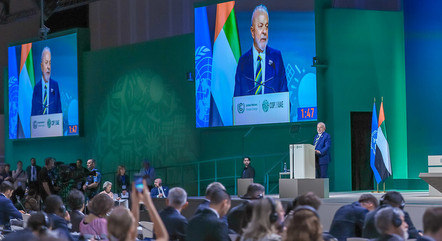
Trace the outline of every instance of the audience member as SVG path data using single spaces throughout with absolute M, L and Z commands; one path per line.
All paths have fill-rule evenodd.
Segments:
M 253 205 L 252 200 L 258 200 L 263 198 L 265 191 L 265 187 L 257 183 L 253 183 L 248 186 L 247 193 L 240 198 L 247 199 L 239 205 L 235 207 L 230 210 L 227 216 L 228 225 L 229 229 L 233 231 L 238 234 L 242 234 L 243 230 L 248 224 L 251 220 L 252 216 Z
M 10 199 L 14 191 L 14 188 L 12 184 L 8 181 L 3 181 L 0 185 L 0 225 L 3 225 L 7 227 L 9 226 L 10 219 L 14 218 L 17 219 L 22 219 L 22 213 L 15 208 L 15 207 Z
M 110 181 L 106 181 L 103 185 L 103 189 L 105 189 L 99 194 L 105 194 L 112 198 L 113 200 L 114 198 L 112 191 L 111 193 L 112 183 Z
M 155 169 L 151 166 L 149 161 L 148 160 L 144 160 L 143 163 L 143 167 L 140 171 L 140 175 L 142 175 L 150 189 L 152 188 L 152 184 L 154 179 L 155 179 L 156 175 L 155 174 Z
M 203 201 L 197 208 L 194 215 L 209 207 L 211 197 L 214 192 L 219 189 L 224 190 L 226 190 L 224 186 L 219 182 L 212 182 L 207 186 L 205 194 L 205 198 Z
M 100 172 L 96 169 L 96 161 L 93 159 L 89 159 L 87 162 L 87 167 L 89 172 L 87 177 L 86 178 L 86 182 L 83 186 L 83 190 L 85 191 L 85 195 L 89 201 L 90 200 L 94 197 L 94 196 L 98 194 L 99 190 L 99 185 L 101 181 L 101 176 Z
M 106 215 L 112 208 L 114 203 L 112 198 L 111 198 L 106 194 L 101 193 L 97 195 L 89 202 L 88 207 L 90 214 L 84 217 L 84 218 L 80 223 L 79 228 L 80 232 L 83 237 L 88 238 L 98 237 L 102 239 L 107 239 L 108 230 L 107 229 L 107 224 Z
M 431 207 L 426 210 L 423 216 L 424 235 L 418 238 L 417 241 L 442 241 L 442 207 Z
M 23 203 L 24 207 L 27 212 L 36 211 L 40 211 L 41 209 L 40 205 L 41 199 L 39 195 L 38 194 L 37 190 L 29 187 L 26 189 L 25 196 Z
M 45 211 L 47 214 L 53 230 L 56 232 L 57 236 L 66 239 L 70 241 L 74 240 L 69 231 L 68 224 L 70 220 L 70 216 L 65 207 L 60 196 L 56 195 L 49 195 L 45 200 Z
M 380 236 L 375 226 L 375 216 L 378 211 L 386 207 L 394 207 L 399 208 L 403 210 L 405 206 L 405 201 L 403 197 L 399 192 L 393 191 L 389 191 L 381 197 L 380 201 L 380 205 L 377 209 L 367 214 L 365 219 L 364 224 L 362 235 L 363 238 L 376 238 Z M 420 236 L 418 232 L 414 226 L 408 213 L 404 211 L 404 215 L 405 221 L 408 225 L 408 233 L 410 238 L 416 238 Z
M 81 165 L 83 164 L 83 163 L 81 159 L 77 159 L 75 167 L 73 170 L 72 178 L 74 182 L 73 188 L 74 187 L 75 189 L 82 190 L 82 189 L 83 186 L 86 181 L 86 177 L 88 176 L 89 170 Z
M 375 224 L 376 228 L 380 235 L 381 236 L 373 240 L 375 241 L 402 241 L 408 239 L 408 226 L 404 218 L 404 213 L 401 209 L 393 207 L 384 207 L 377 212 L 375 216 Z
M 85 198 L 82 192 L 76 189 L 74 189 L 70 191 L 68 198 L 68 203 L 71 210 L 69 214 L 70 216 L 70 220 L 72 225 L 71 230 L 74 232 L 80 232 L 79 227 L 80 223 L 83 219 L 85 216 L 83 212 L 85 205 Z
M 187 219 L 182 215 L 181 216 L 181 211 L 188 205 L 187 198 L 187 194 L 185 190 L 179 187 L 175 187 L 170 190 L 166 201 L 167 207 L 159 213 L 160 216 L 166 228 L 169 235 L 169 240 L 175 240 L 184 241 L 186 236 L 186 231 L 188 223 Z
M 154 188 L 152 188 L 151 192 L 151 196 L 155 198 L 166 198 L 168 197 L 169 189 L 167 186 L 163 186 L 162 183 L 162 179 L 160 178 L 156 178 L 154 182 Z
M 137 222 L 132 214 L 129 209 L 120 206 L 112 210 L 108 218 L 107 226 L 107 230 L 109 230 L 109 240 L 116 241 L 135 241 L 137 236 Z
M 17 169 L 13 171 L 12 172 L 12 179 L 14 182 L 14 188 L 16 189 L 20 187 L 23 189 L 21 190 L 26 190 L 26 186 L 27 176 L 26 172 L 23 169 L 23 165 L 22 161 L 18 161 L 17 164 Z
M 305 205 L 313 207 L 315 210 L 319 210 L 320 204 L 321 206 L 321 201 L 317 195 L 312 192 L 308 192 L 308 193 L 301 195 L 297 197 L 287 206 L 285 214 L 287 215 L 285 216 L 289 215 L 290 211 L 294 210 L 297 206 L 301 206 L 301 205 L 305 206 Z
M 362 237 L 362 230 L 366 214 L 370 211 L 372 211 L 378 207 L 378 203 L 377 198 L 370 194 L 364 194 L 360 196 L 358 201 L 351 204 L 345 205 L 338 209 L 335 214 L 331 225 L 329 233 L 335 237 L 340 241 L 344 241 L 350 237 Z
M 319 216 L 317 212 L 313 207 L 305 205 L 298 205 L 289 215 L 287 220 L 285 233 L 283 239 L 285 241 L 323 241 L 322 231 L 322 227 Z
M 12 172 L 10 166 L 10 165 L 11 164 L 7 163 L 5 164 L 4 165 L 4 173 L 5 175 L 3 180 L 5 181 L 9 181 L 9 182 L 13 183 Z
M 125 166 L 121 165 L 119 166 L 118 167 L 116 177 L 116 193 L 118 194 L 122 193 L 123 190 L 128 190 L 130 186 L 130 181 L 129 177 L 126 173 L 126 169 Z
M 216 188 L 211 194 L 209 207 L 197 213 L 189 222 L 187 232 L 187 240 L 198 241 L 210 240 L 213 241 L 229 241 L 228 228 L 225 222 L 219 219 L 226 215 L 229 210 L 231 205 L 231 201 L 230 196 L 224 189 Z
M 41 169 L 41 167 L 36 165 L 36 160 L 35 158 L 31 158 L 30 161 L 31 165 L 27 167 L 26 172 L 27 176 L 28 186 L 29 188 L 35 190 L 38 195 L 39 193 L 39 184 L 38 179 Z
M 250 157 L 244 157 L 243 160 L 244 168 L 242 173 L 241 178 L 254 178 L 255 176 L 255 172 L 254 168 L 250 165 L 251 161 Z
M 4 241 L 20 241 L 24 240 L 29 241 L 38 241 L 46 237 L 58 238 L 56 234 L 50 230 L 51 226 L 48 218 L 45 212 L 37 212 L 32 214 L 29 218 L 27 222 L 27 228 L 19 232 L 14 232 L 7 235 Z
M 284 211 L 280 202 L 276 201 L 269 197 L 262 199 L 254 205 L 252 219 L 244 230 L 241 240 L 244 241 L 277 241 L 282 239 L 279 233 L 280 228 L 284 218 Z
M 40 171 L 38 179 L 40 183 L 40 188 L 41 192 L 40 194 L 43 200 L 46 200 L 46 197 L 56 193 L 54 186 L 54 180 L 50 177 L 49 173 L 55 166 L 55 160 L 51 157 L 49 157 L 45 159 L 45 165 Z
M 166 241 L 170 239 L 168 235 L 167 230 L 158 213 L 154 205 L 147 186 L 147 182 L 143 179 L 143 189 L 142 194 L 135 189 L 135 185 L 132 185 L 132 199 L 131 197 L 132 205 L 132 213 L 135 218 L 135 223 L 138 227 L 139 215 L 139 210 L 140 210 L 139 206 L 140 200 L 147 209 L 151 220 L 152 220 L 157 241 Z M 110 229 L 112 233 L 112 231 L 114 230 Z
M 6 176 L 5 168 L 5 164 L 4 163 L 0 163 L 0 184 L 3 182 Z

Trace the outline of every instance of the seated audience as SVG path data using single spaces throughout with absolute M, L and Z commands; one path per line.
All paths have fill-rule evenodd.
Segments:
M 291 211 L 287 219 L 285 232 L 283 236 L 283 241 L 323 241 L 322 231 L 322 227 L 319 216 L 317 212 L 313 207 L 309 206 L 299 205 L 295 209 Z
M 18 161 L 17 164 L 17 169 L 13 171 L 12 172 L 12 179 L 14 182 L 14 188 L 15 190 L 19 188 L 20 187 L 23 189 L 21 190 L 26 190 L 26 186 L 27 176 L 26 172 L 23 169 L 23 163 L 20 161 Z
M 70 216 L 65 207 L 60 196 L 56 195 L 51 195 L 46 198 L 44 205 L 45 205 L 45 212 L 46 212 L 52 227 L 52 230 L 55 231 L 58 237 L 72 241 L 74 240 L 69 231 L 68 224 L 70 220 Z
M 74 232 L 80 232 L 79 227 L 80 223 L 83 219 L 85 216 L 83 212 L 85 205 L 85 198 L 82 192 L 76 189 L 74 189 L 69 192 L 68 201 L 69 206 L 71 210 L 69 214 L 70 214 L 70 219 L 72 226 L 71 231 Z
M 380 202 L 380 206 L 373 211 L 368 213 L 365 218 L 363 230 L 362 235 L 363 238 L 376 238 L 380 236 L 375 226 L 375 216 L 378 211 L 386 207 L 394 207 L 399 208 L 403 210 L 405 206 L 405 201 L 403 197 L 399 192 L 393 191 L 389 191 L 381 197 Z M 414 226 L 408 213 L 404 211 L 404 215 L 405 221 L 408 225 L 408 230 L 409 238 L 416 238 L 420 236 L 418 232 Z
M 226 215 L 229 210 L 231 205 L 231 201 L 230 196 L 224 189 L 216 188 L 211 194 L 209 207 L 197 212 L 194 217 L 189 220 L 186 238 L 187 240 L 198 241 L 203 241 L 207 240 L 216 241 L 230 241 L 228 233 L 228 228 L 225 222 L 219 219 Z
M 167 186 L 163 186 L 162 183 L 162 179 L 160 178 L 156 178 L 154 182 L 154 188 L 152 188 L 151 192 L 151 196 L 155 198 L 166 198 L 168 197 L 169 189 Z
M 276 201 L 269 197 L 262 199 L 255 204 L 253 210 L 252 219 L 244 230 L 242 236 L 241 241 L 277 241 L 282 239 L 279 233 L 280 226 L 283 221 L 284 217 L 284 211 L 280 202 L 281 201 Z
M 205 193 L 205 198 L 201 204 L 200 203 L 195 212 L 195 214 L 196 214 L 204 209 L 208 208 L 213 191 L 214 192 L 218 189 L 226 190 L 224 186 L 219 182 L 211 182 L 207 187 Z
M 42 240 L 46 238 L 51 238 L 55 240 L 59 240 L 55 232 L 49 230 L 52 228 L 46 213 L 42 212 L 37 212 L 32 214 L 29 218 L 27 222 L 27 228 L 19 232 L 14 232 L 7 235 L 4 241 L 35 241 Z
M 404 218 L 404 213 L 401 209 L 392 207 L 386 207 L 381 209 L 376 213 L 375 218 L 375 222 L 376 228 L 380 235 L 381 236 L 373 240 L 375 241 L 402 241 L 408 239 L 408 226 Z
M 107 228 L 109 231 L 109 240 L 128 241 L 132 241 L 136 240 L 137 234 L 137 222 L 130 210 L 124 207 L 120 206 L 113 209 L 108 217 Z
M 316 195 L 312 192 L 308 192 L 308 193 L 301 195 L 297 197 L 287 206 L 285 214 L 286 216 L 293 210 L 298 206 L 303 205 L 307 205 L 312 207 L 316 210 L 319 210 L 319 208 L 322 202 L 321 201 L 317 195 Z
M 110 181 L 106 181 L 105 183 L 104 181 L 103 188 L 104 190 L 99 194 L 105 194 L 112 198 L 113 200 L 114 198 L 114 196 L 112 192 L 111 193 L 112 183 Z
M 182 215 L 181 216 L 181 211 L 188 205 L 187 198 L 187 194 L 185 190 L 179 187 L 175 187 L 170 190 L 166 201 L 167 207 L 159 213 L 160 216 L 166 228 L 169 235 L 170 240 L 175 240 L 184 241 L 186 236 L 186 231 L 188 223 L 187 219 Z
M 3 181 L 0 185 L 0 225 L 4 225 L 5 227 L 9 227 L 10 221 L 10 219 L 14 219 L 13 218 L 21 220 L 22 218 L 22 213 L 15 207 L 10 199 L 14 191 L 14 188 L 12 184 L 8 181 Z
M 364 194 L 360 196 L 358 201 L 351 204 L 345 205 L 338 209 L 335 214 L 331 225 L 329 233 L 335 237 L 340 241 L 344 241 L 350 237 L 362 237 L 362 230 L 366 214 L 370 211 L 372 211 L 378 207 L 378 203 L 377 198 L 370 194 Z
M 121 166 L 123 165 L 119 166 L 118 166 L 116 178 L 116 193 L 118 194 L 122 193 L 123 190 L 128 190 L 130 187 L 130 181 L 129 177 L 126 173 L 126 171 L 125 166 Z
M 10 165 L 11 164 L 8 163 L 4 164 L 4 181 L 8 181 L 12 183 L 13 183 L 12 172 L 10 169 Z
M 243 230 L 248 224 L 251 220 L 253 207 L 253 200 L 258 200 L 263 198 L 265 191 L 265 187 L 257 183 L 253 183 L 248 186 L 247 193 L 240 198 L 247 199 L 239 205 L 235 207 L 230 210 L 227 216 L 228 225 L 229 229 L 233 231 L 238 234 L 242 234 Z
M 423 216 L 424 235 L 422 236 L 417 239 L 419 241 L 442 241 L 442 207 L 431 207 L 426 210 Z
M 25 196 L 23 203 L 23 205 L 26 211 L 28 212 L 35 211 L 39 211 L 41 210 L 40 205 L 41 199 L 34 187 L 31 187 L 31 186 L 26 189 Z
M 107 224 L 106 215 L 112 208 L 114 203 L 112 198 L 111 198 L 106 194 L 101 193 L 97 195 L 89 202 L 88 207 L 90 214 L 84 217 L 84 218 L 80 223 L 79 228 L 80 232 L 83 237 L 88 238 L 98 237 L 102 239 L 107 239 L 108 230 L 107 229 Z

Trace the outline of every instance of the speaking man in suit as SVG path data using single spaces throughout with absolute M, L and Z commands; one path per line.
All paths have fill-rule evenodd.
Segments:
M 167 186 L 163 186 L 162 183 L 162 179 L 160 178 L 156 178 L 154 182 L 154 188 L 152 188 L 151 193 L 151 197 L 156 198 L 166 198 L 168 197 L 169 189 Z
M 263 5 L 259 5 L 253 11 L 251 23 L 251 33 L 253 40 L 253 44 L 252 48 L 240 57 L 236 70 L 234 96 L 256 95 L 261 94 L 281 92 L 288 92 L 284 63 L 280 51 L 269 47 L 268 42 L 269 35 L 268 31 L 269 23 L 269 16 L 267 8 Z
M 45 47 L 42 52 L 41 60 L 41 64 L 42 78 L 34 87 L 32 101 L 32 107 L 31 116 L 51 114 L 62 113 L 62 108 L 60 99 L 60 95 L 58 83 L 54 80 L 50 78 L 51 76 L 51 52 L 49 47 Z
M 14 191 L 14 187 L 9 181 L 5 181 L 1 183 L 0 188 L 0 225 L 4 225 L 9 226 L 10 219 L 14 218 L 22 220 L 22 213 L 16 209 L 11 200 L 10 199 Z
M 314 139 L 315 152 L 316 168 L 316 178 L 328 178 L 328 165 L 330 161 L 330 155 L 331 139 L 329 134 L 325 132 L 326 128 L 325 124 L 323 122 L 319 122 L 317 125 L 317 134 Z
M 220 219 L 227 214 L 230 208 L 231 204 L 231 199 L 229 194 L 225 190 L 221 189 L 216 189 L 212 194 L 210 201 L 209 207 L 199 212 L 189 221 L 186 240 L 199 241 L 211 240 L 212 241 L 230 241 L 228 233 L 228 225 Z
M 175 240 L 184 241 L 186 236 L 186 231 L 188 223 L 187 219 L 180 212 L 188 205 L 187 198 L 187 194 L 185 190 L 179 187 L 175 187 L 170 190 L 169 195 L 166 200 L 167 206 L 164 210 L 162 210 L 159 214 L 168 232 L 170 240 Z

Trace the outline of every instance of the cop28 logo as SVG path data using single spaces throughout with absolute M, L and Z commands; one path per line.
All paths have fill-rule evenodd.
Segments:
M 51 121 L 49 118 L 47 122 L 47 127 L 50 128 L 51 128 Z
M 266 100 L 264 100 L 262 104 L 262 108 L 264 112 L 268 112 L 269 108 L 269 102 Z
M 245 109 L 245 104 L 244 103 L 240 103 L 237 105 L 237 109 L 238 113 L 244 113 Z

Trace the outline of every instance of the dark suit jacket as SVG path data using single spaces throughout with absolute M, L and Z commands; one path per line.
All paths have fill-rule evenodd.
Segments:
M 430 237 L 423 235 L 425 236 L 419 236 L 417 239 L 417 241 L 436 241 L 432 238 Z
M 185 240 L 186 235 L 186 231 L 188 223 L 187 219 L 182 215 L 174 208 L 169 206 L 160 212 L 159 214 L 168 232 L 170 241 L 171 240 L 181 240 L 179 241 Z
M 323 132 L 316 145 L 315 150 L 319 150 L 321 153 L 322 154 L 318 155 L 317 156 L 319 160 L 319 165 L 325 165 L 329 164 L 330 160 L 330 155 L 331 139 L 329 134 L 325 132 Z M 315 141 L 318 135 L 316 135 L 314 139 L 314 141 Z
M 74 210 L 69 213 L 70 215 L 70 219 L 72 226 L 71 231 L 74 232 L 80 232 L 79 227 L 79 225 L 82 220 L 85 216 L 84 214 L 79 211 Z
M 248 168 L 244 167 L 241 178 L 254 178 L 255 176 L 255 172 L 254 168 L 250 165 L 249 164 Z
M 28 177 L 28 182 L 30 182 L 31 176 L 31 166 L 28 166 L 26 169 L 27 179 Z M 38 177 L 41 170 L 41 167 L 40 166 L 36 166 L 37 170 L 37 180 L 38 182 Z
M 246 227 L 250 221 L 251 219 L 253 207 L 251 202 L 247 200 L 241 204 L 231 209 L 227 215 L 228 227 L 231 230 L 240 235 L 244 232 L 241 230 Z
M 126 174 L 124 175 L 125 179 L 123 184 L 122 177 L 123 176 L 117 175 L 116 180 L 116 193 L 120 195 L 123 189 L 123 185 L 127 187 L 124 188 L 129 191 L 131 187 L 129 176 Z
M 49 101 L 48 114 L 62 113 L 62 107 L 60 99 L 60 95 L 58 83 L 54 80 L 50 78 L 49 85 L 49 91 L 48 89 Z M 34 87 L 32 101 L 32 107 L 31 116 L 39 115 L 43 115 L 44 108 L 42 100 L 42 80 L 40 80 Z
M 380 206 L 377 209 L 372 211 L 367 214 L 364 223 L 363 231 L 362 236 L 364 238 L 376 238 L 380 236 L 375 226 L 375 216 L 378 211 L 383 208 L 386 207 L 391 206 L 385 204 Z M 409 226 L 408 231 L 409 235 L 409 239 L 415 239 L 419 237 L 418 231 L 416 229 L 408 213 L 404 211 L 405 216 L 404 217 L 405 221 L 408 225 Z
M 0 225 L 9 225 L 9 223 L 10 219 L 14 218 L 22 220 L 22 215 L 13 204 L 11 200 L 6 197 L 2 194 L 0 194 Z
M 53 230 L 59 234 L 62 237 L 68 240 L 69 241 L 74 241 L 74 240 L 69 231 L 68 225 L 67 221 L 63 218 L 55 214 L 51 213 L 52 214 L 48 214 L 49 221 L 51 222 L 52 226 L 52 230 Z
M 396 235 L 392 236 L 394 235 L 392 235 L 385 234 L 381 236 L 378 238 L 370 240 L 372 241 L 405 241 L 402 238 Z
M 189 222 L 187 231 L 186 240 L 191 241 L 230 241 L 228 233 L 228 228 L 226 224 L 220 219 L 217 216 L 211 209 L 205 209 L 195 215 Z
M 284 64 L 280 50 L 273 49 L 268 46 L 266 48 L 266 55 L 265 59 L 266 63 L 261 66 L 265 67 L 265 81 L 263 84 L 264 89 L 264 93 L 288 92 L 287 83 Z M 254 95 L 257 88 L 259 85 L 258 83 L 255 87 L 253 57 L 252 49 L 251 49 L 240 57 L 236 70 L 234 96 Z
M 343 206 L 337 210 L 334 216 L 330 229 L 329 233 L 340 241 L 344 241 L 350 237 L 362 237 L 362 230 L 364 223 L 365 217 L 368 212 L 368 210 L 362 207 L 359 202 L 354 202 L 354 203 Z
M 157 197 L 159 194 L 159 188 L 155 187 L 153 189 L 152 187 L 151 193 L 151 197 L 156 198 L 157 198 Z M 167 197 L 169 192 L 169 188 L 166 186 L 162 186 L 165 196 L 166 197 L 162 197 L 164 198 Z

